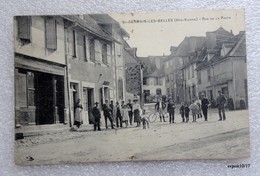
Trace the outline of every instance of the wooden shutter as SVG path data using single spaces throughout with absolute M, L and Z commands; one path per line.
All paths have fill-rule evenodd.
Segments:
M 56 20 L 52 18 L 46 18 L 46 24 L 45 22 L 46 28 L 46 47 L 47 49 L 56 50 L 57 48 L 57 35 L 56 24 Z
M 17 17 L 17 19 L 18 32 L 18 36 L 21 40 L 22 39 L 30 40 L 31 26 L 31 18 L 28 16 L 21 16 Z
M 107 48 L 107 63 L 110 67 L 111 63 L 111 47 L 108 43 Z
M 101 51 L 101 45 L 99 41 L 98 40 L 94 40 L 94 44 L 95 56 L 95 62 L 100 64 L 101 62 L 101 56 L 102 58 Z

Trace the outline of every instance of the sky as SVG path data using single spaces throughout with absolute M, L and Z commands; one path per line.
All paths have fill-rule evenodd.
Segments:
M 188 11 L 157 13 L 131 13 L 109 14 L 109 15 L 120 23 L 121 27 L 125 29 L 128 33 L 130 38 L 126 38 L 127 43 L 132 47 L 137 47 L 137 56 L 142 57 L 151 56 L 170 55 L 170 46 L 178 46 L 182 42 L 185 37 L 194 36 L 206 36 L 206 32 L 214 31 L 221 27 L 229 31 L 233 30 L 232 31 L 235 35 L 239 33 L 239 31 L 244 31 L 245 29 L 244 10 L 214 10 L 200 11 Z M 136 22 L 130 23 L 134 20 L 142 20 L 141 24 Z M 161 19 L 164 21 L 159 21 Z M 150 20 L 150 22 L 146 21 Z

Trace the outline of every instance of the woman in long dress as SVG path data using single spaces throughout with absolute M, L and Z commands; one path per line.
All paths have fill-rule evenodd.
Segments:
M 139 127 L 141 122 L 141 116 L 142 110 L 139 104 L 137 99 L 134 99 L 133 110 L 134 118 L 134 122 L 138 123 L 137 124 L 137 127 Z
M 77 102 L 76 102 L 74 107 L 75 111 L 75 116 L 74 120 L 75 122 L 74 123 L 77 127 L 78 129 L 80 127 L 82 123 L 82 119 L 81 114 L 83 108 L 81 102 L 80 104 L 81 100 L 79 99 L 78 98 Z

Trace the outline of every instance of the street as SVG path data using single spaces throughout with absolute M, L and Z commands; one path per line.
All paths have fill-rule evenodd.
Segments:
M 93 131 L 71 132 L 67 131 L 52 135 L 37 136 L 15 141 L 15 160 L 17 164 L 25 165 L 38 164 L 49 164 L 68 163 L 119 161 L 161 160 L 194 159 L 226 159 L 246 157 L 250 156 L 250 151 L 248 117 L 248 110 L 244 110 L 230 111 L 226 112 L 227 121 L 218 121 L 218 115 L 216 109 L 209 111 L 209 121 L 205 122 L 203 118 L 198 119 L 197 123 L 181 123 L 181 117 L 176 111 L 175 115 L 175 124 L 169 124 L 169 122 L 161 123 L 158 121 L 150 124 L 150 128 L 145 130 L 141 127 L 137 128 L 135 124 L 129 128 L 124 128 L 116 130 L 106 130 L 102 127 L 102 131 Z M 34 158 L 29 161 L 28 156 Z

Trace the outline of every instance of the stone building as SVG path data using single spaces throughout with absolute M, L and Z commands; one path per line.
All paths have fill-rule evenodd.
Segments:
M 19 16 L 14 17 L 13 30 L 14 44 L 15 86 L 15 126 L 20 128 L 16 130 L 27 131 L 36 127 L 39 129 L 43 126 L 51 126 L 56 123 L 55 128 L 68 124 L 68 102 L 66 82 L 66 71 L 65 50 L 64 38 L 65 34 L 64 27 L 64 19 L 60 16 Z
M 140 58 L 140 61 L 144 63 L 143 80 L 143 88 L 144 100 L 146 103 L 151 102 L 156 102 L 159 96 L 160 97 L 166 97 L 166 91 L 165 78 L 164 65 L 164 61 L 169 57 L 167 56 L 147 56 L 149 57 L 144 57 Z
M 204 93 L 211 100 L 215 100 L 218 95 L 218 90 L 221 90 L 227 98 L 233 102 L 235 109 L 245 108 L 248 103 L 247 86 L 247 77 L 246 54 L 246 50 L 245 33 L 246 32 L 242 31 L 234 37 L 232 33 L 229 34 L 230 37 L 226 40 L 220 43 L 215 42 L 215 46 L 211 45 L 215 52 L 209 52 L 201 64 L 200 63 L 196 69 L 197 70 L 198 84 L 198 89 L 199 93 Z

